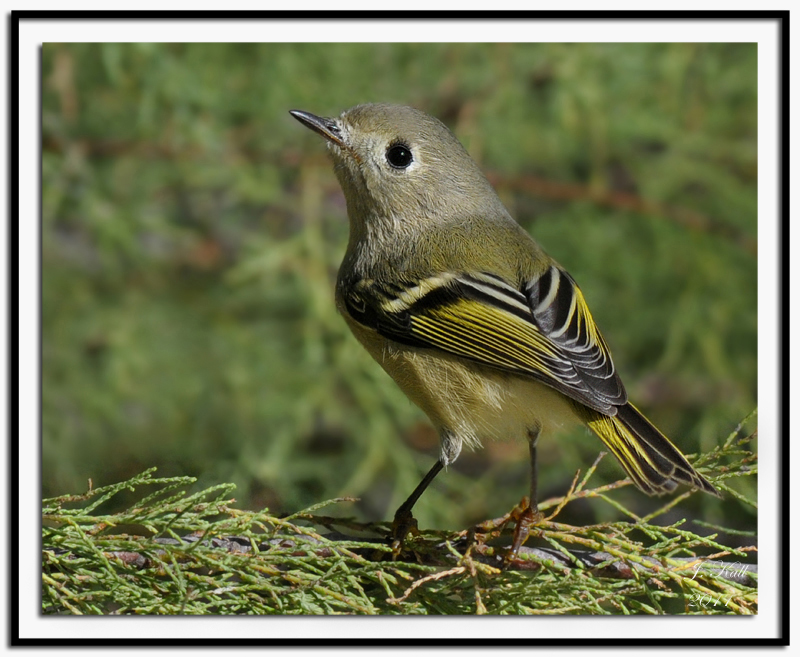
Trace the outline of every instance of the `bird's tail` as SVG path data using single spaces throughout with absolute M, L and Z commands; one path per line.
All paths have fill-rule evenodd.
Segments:
M 616 416 L 610 416 L 594 413 L 587 423 L 619 461 L 633 481 L 641 490 L 650 495 L 657 495 L 673 491 L 679 482 L 719 497 L 720 493 L 700 474 L 691 466 L 681 452 L 651 423 L 631 403 L 618 407 Z

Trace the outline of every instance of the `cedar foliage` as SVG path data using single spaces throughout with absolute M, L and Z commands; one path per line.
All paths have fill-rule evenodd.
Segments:
M 408 538 L 396 560 L 386 540 L 388 525 L 318 515 L 322 507 L 353 501 L 337 498 L 286 517 L 263 511 L 244 511 L 233 507 L 232 484 L 222 484 L 192 494 L 186 491 L 195 480 L 188 477 L 154 478 L 152 469 L 116 485 L 45 500 L 43 511 L 43 561 L 42 602 L 44 614 L 389 614 L 753 614 L 757 612 L 757 568 L 753 545 L 733 547 L 719 537 L 738 533 L 702 522 L 662 521 L 691 491 L 675 497 L 644 518 L 636 516 L 614 499 L 613 491 L 630 483 L 626 480 L 603 486 L 589 486 L 594 466 L 581 478 L 577 475 L 566 496 L 541 503 L 549 518 L 535 528 L 529 544 L 538 543 L 546 548 L 524 548 L 518 559 L 503 568 L 503 547 L 486 535 L 426 530 Z M 701 473 L 719 472 L 711 480 L 725 495 L 736 494 L 730 484 L 757 474 L 757 459 L 751 448 L 756 432 L 743 436 L 738 429 L 716 450 L 693 461 Z M 625 515 L 627 519 L 580 527 L 561 523 L 560 512 L 579 498 L 611 506 Z M 109 515 L 99 511 L 127 488 L 137 496 L 127 509 Z M 755 502 L 737 494 L 742 503 L 755 507 Z M 755 542 L 754 532 L 744 532 L 748 541 Z

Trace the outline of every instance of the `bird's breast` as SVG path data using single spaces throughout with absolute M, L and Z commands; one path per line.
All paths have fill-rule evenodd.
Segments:
M 531 378 L 506 373 L 435 350 L 410 347 L 386 338 L 376 331 L 357 322 L 340 306 L 344 316 L 353 334 L 413 403 L 427 415 L 441 435 L 446 433 L 473 448 L 480 447 L 483 441 L 525 439 L 533 428 L 538 428 L 544 433 L 558 432 L 578 421 L 574 403 L 559 392 Z

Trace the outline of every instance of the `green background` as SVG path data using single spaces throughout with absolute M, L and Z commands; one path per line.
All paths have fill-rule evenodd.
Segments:
M 45 497 L 110 483 L 157 464 L 160 475 L 193 474 L 201 486 L 235 481 L 239 506 L 291 512 L 336 495 L 360 496 L 361 502 L 330 511 L 371 519 L 388 518 L 438 456 L 438 439 L 428 423 L 349 334 L 333 303 L 333 283 L 348 235 L 346 208 L 320 139 L 289 116 L 289 108 L 330 116 L 360 102 L 387 101 L 415 105 L 447 123 L 491 178 L 510 211 L 578 281 L 609 344 L 632 400 L 688 454 L 718 445 L 756 404 L 757 47 L 750 44 L 45 44 L 43 49 L 42 172 L 42 484 Z M 505 512 L 527 492 L 527 445 L 508 442 L 463 455 L 424 495 L 415 512 L 422 526 L 452 529 Z M 576 469 L 591 465 L 602 444 L 585 430 L 540 440 L 540 498 L 565 493 Z M 750 529 L 756 521 L 746 506 L 697 495 L 682 506 L 712 522 Z M 615 496 L 643 514 L 658 503 L 628 487 Z M 568 506 L 564 520 L 589 521 L 597 515 L 591 502 Z M 621 468 L 608 456 L 599 467 L 595 483 L 621 478 Z

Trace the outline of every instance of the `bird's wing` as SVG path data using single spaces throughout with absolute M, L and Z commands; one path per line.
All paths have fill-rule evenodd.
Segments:
M 582 294 L 572 278 L 555 264 L 519 289 L 493 274 L 447 273 L 407 284 L 387 284 L 364 278 L 340 289 L 346 310 L 354 320 L 397 342 L 415 347 L 439 350 L 505 371 L 538 379 L 579 402 L 606 415 L 615 415 L 617 406 L 626 403 L 627 395 L 613 364 L 609 350 L 591 316 Z

